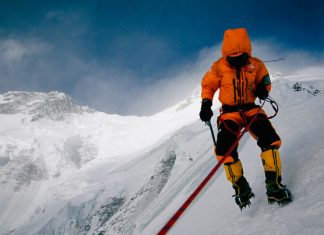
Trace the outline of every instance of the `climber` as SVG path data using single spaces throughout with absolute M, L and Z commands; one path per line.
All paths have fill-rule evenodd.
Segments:
M 249 131 L 256 140 L 261 150 L 261 158 L 265 173 L 266 192 L 269 204 L 275 203 L 282 204 L 291 201 L 291 194 L 287 188 L 282 184 L 281 163 L 280 155 L 278 150 L 281 145 L 281 140 L 267 117 L 266 113 L 260 106 L 255 104 L 256 97 L 263 100 L 268 97 L 271 87 L 271 83 L 269 74 L 264 64 L 260 59 L 256 58 L 251 55 L 252 47 L 246 28 L 237 28 L 225 30 L 222 46 L 222 57 L 213 63 L 202 79 L 202 91 L 201 95 L 202 101 L 200 116 L 201 120 L 205 122 L 210 121 L 213 114 L 212 105 L 215 92 L 219 90 L 219 100 L 222 104 L 217 122 L 218 126 L 218 132 L 215 152 L 218 160 L 224 158 L 224 166 L 227 179 L 231 182 L 235 192 L 235 201 L 241 209 L 251 204 L 250 199 L 255 196 L 250 186 L 243 173 L 243 167 L 238 155 L 237 146 L 234 149 L 228 156 L 224 156 L 235 142 L 238 134 L 256 114 L 257 115 L 250 127 Z

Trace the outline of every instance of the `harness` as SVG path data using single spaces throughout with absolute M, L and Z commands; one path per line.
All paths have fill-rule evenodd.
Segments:
M 220 114 L 218 118 L 217 119 L 217 126 L 219 130 L 221 124 L 223 124 L 226 129 L 230 132 L 238 136 L 239 132 L 240 131 L 236 132 L 227 126 L 227 124 L 221 118 L 222 115 L 226 113 L 230 113 L 237 112 L 239 113 L 243 121 L 243 127 L 245 127 L 248 123 L 248 118 L 246 114 L 246 112 L 253 109 L 258 108 L 261 110 L 251 117 L 249 118 L 253 118 L 256 115 L 255 121 L 263 119 L 269 119 L 267 120 L 274 118 L 277 114 L 279 110 L 279 106 L 275 100 L 272 97 L 268 96 L 264 101 L 262 105 L 262 106 L 252 103 L 243 104 L 231 106 L 232 105 L 223 105 L 220 109 Z M 274 111 L 273 115 L 269 117 L 260 113 L 265 102 L 269 102 L 272 107 Z

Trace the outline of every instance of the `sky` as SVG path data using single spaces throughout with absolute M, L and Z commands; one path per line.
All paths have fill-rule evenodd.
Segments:
M 194 88 L 200 84 L 201 78 L 211 62 L 221 56 L 219 51 L 224 31 L 229 28 L 247 27 L 255 53 L 265 59 L 273 59 L 277 57 L 293 58 L 290 62 L 286 60 L 280 66 L 284 69 L 296 70 L 307 64 L 321 64 L 324 59 L 324 3 L 319 0 L 283 0 L 261 1 L 251 0 L 239 1 L 197 0 L 177 1 L 139 0 L 135 1 L 127 0 L 58 1 L 40 0 L 0 0 L 0 93 L 15 90 L 37 91 L 46 92 L 54 90 L 65 92 L 82 105 L 86 105 L 101 111 L 126 115 L 149 115 L 159 111 L 187 97 Z

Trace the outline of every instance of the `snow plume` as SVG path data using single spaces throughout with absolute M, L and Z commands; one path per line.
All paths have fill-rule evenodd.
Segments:
M 20 40 L 14 37 L 10 38 L 0 39 L 0 79 L 1 85 L 0 92 L 5 92 L 9 90 L 30 90 L 34 88 L 35 90 L 40 88 L 40 83 L 35 79 L 35 75 L 40 73 L 44 75 L 43 71 L 41 73 L 42 68 L 39 63 L 38 67 L 37 64 L 42 56 L 46 51 L 50 50 L 50 45 L 44 42 L 34 39 L 30 39 Z M 49 76 L 42 76 L 42 79 L 47 78 Z
M 13 36 L 9 38 L 0 39 L 0 80 L 2 85 L 0 89 L 0 92 L 4 92 L 12 90 L 40 91 L 63 90 L 61 80 L 69 77 L 73 79 L 75 73 L 84 72 L 80 68 L 83 66 L 77 66 L 79 64 L 77 58 L 73 58 L 67 54 L 63 55 L 58 53 L 54 45 L 43 40 L 35 38 L 26 38 L 22 39 L 18 37 Z
M 192 95 L 196 87 L 200 87 L 201 78 L 208 69 L 213 60 L 216 52 L 214 47 L 212 50 L 206 49 L 200 51 L 197 59 L 189 62 L 176 68 L 171 71 L 166 72 L 163 76 L 152 83 L 144 84 L 143 90 L 139 95 L 138 99 L 135 99 L 129 113 L 152 114 L 168 107 L 180 101 L 185 97 Z
M 28 56 L 37 54 L 42 53 L 45 49 L 46 51 L 47 45 L 44 43 L 39 43 L 35 41 L 24 41 L 24 42 L 14 39 L 8 39 L 6 40 L 1 40 L 0 43 L 0 58 L 1 62 L 7 64 L 12 63 L 16 63 L 21 62 L 21 61 L 24 56 Z

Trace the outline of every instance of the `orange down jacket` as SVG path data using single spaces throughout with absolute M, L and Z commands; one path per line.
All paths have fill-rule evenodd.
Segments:
M 210 69 L 207 71 L 202 80 L 202 89 L 201 98 L 206 99 L 213 100 L 215 92 L 219 89 L 219 100 L 224 105 L 239 105 L 249 103 L 254 103 L 256 97 L 255 94 L 256 86 L 264 81 L 262 79 L 268 76 L 268 72 L 263 62 L 257 58 L 253 57 L 249 58 L 249 63 L 238 71 L 226 61 L 227 56 L 236 56 L 246 52 L 250 56 L 251 56 L 252 46 L 246 29 L 242 28 L 230 29 L 225 31 L 222 47 L 222 57 L 213 63 Z M 271 87 L 271 83 L 267 84 L 267 90 L 270 91 Z

